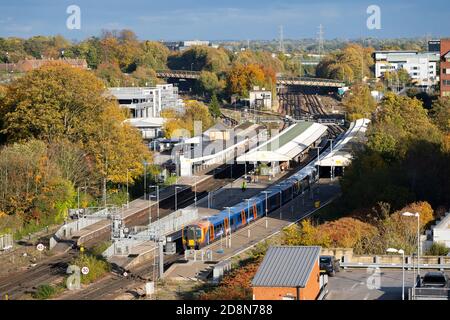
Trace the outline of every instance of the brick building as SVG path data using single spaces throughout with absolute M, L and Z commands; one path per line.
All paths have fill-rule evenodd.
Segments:
M 317 246 L 283 246 L 279 247 L 270 247 L 252 282 L 254 300 L 316 300 L 318 297 L 323 287 L 323 276 L 320 275 L 319 260 L 321 248 Z
M 440 48 L 440 93 L 441 97 L 444 96 L 450 96 L 450 39 L 441 39 Z

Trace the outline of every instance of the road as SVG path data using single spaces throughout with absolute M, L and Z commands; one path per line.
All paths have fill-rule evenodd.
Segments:
M 402 270 L 381 269 L 379 274 L 374 274 L 374 270 L 360 269 L 346 269 L 337 273 L 335 277 L 329 277 L 328 288 L 329 292 L 325 300 L 400 300 L 402 292 Z M 413 281 L 413 274 L 412 270 L 405 270 L 405 300 L 407 296 L 408 289 L 412 287 Z

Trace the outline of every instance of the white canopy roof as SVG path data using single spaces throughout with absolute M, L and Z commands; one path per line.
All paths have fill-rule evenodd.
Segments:
M 352 123 L 349 129 L 341 139 L 337 143 L 333 148 L 333 150 L 329 149 L 319 161 L 320 166 L 328 167 L 335 166 L 348 166 L 351 162 L 353 157 L 352 153 L 356 146 L 361 144 L 366 140 L 365 134 L 370 121 L 369 119 L 359 119 Z M 317 160 L 314 164 L 317 165 Z
M 327 127 L 319 123 L 307 122 L 300 122 L 291 126 L 258 147 L 237 158 L 237 162 L 261 162 L 286 161 L 291 160 L 306 150 L 311 145 L 322 137 L 327 132 Z
M 238 163 L 239 162 L 274 162 L 287 161 L 291 160 L 291 158 L 287 156 L 275 152 L 269 151 L 257 151 L 251 153 L 245 154 L 237 158 Z

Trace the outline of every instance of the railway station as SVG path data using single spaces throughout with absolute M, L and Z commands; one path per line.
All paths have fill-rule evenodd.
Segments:
M 334 178 L 336 176 L 342 176 L 346 166 L 350 165 L 354 152 L 362 148 L 366 141 L 366 133 L 370 120 L 362 118 L 351 123 L 350 127 L 340 140 L 338 140 L 336 144 L 330 146 L 330 152 L 316 161 L 315 165 L 320 167 L 325 176 L 328 172 L 330 178 Z
M 311 148 L 316 148 L 327 134 L 327 127 L 321 124 L 312 122 L 299 122 L 292 125 L 267 141 L 237 158 L 237 163 L 251 163 L 256 167 L 258 163 L 263 164 L 260 168 L 260 175 L 272 176 L 290 167 L 291 162 L 300 163 L 307 155 Z

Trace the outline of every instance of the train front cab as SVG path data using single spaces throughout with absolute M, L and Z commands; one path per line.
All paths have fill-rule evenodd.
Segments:
M 210 224 L 207 222 L 203 222 L 187 226 L 182 229 L 182 237 L 183 245 L 184 249 L 192 249 L 197 250 L 209 243 L 210 234 Z

